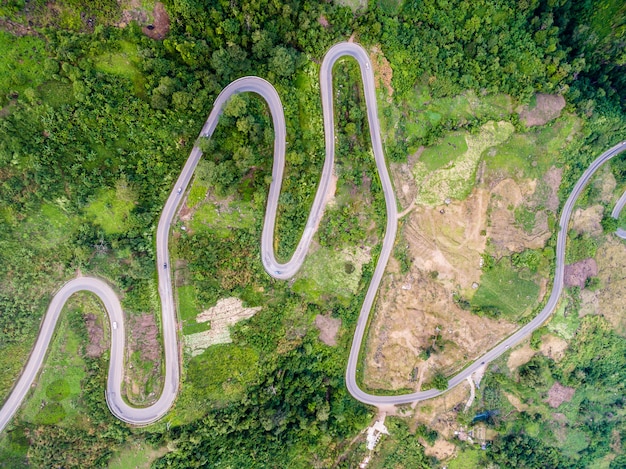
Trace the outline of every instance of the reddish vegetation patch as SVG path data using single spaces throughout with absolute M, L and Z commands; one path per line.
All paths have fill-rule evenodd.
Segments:
M 330 25 L 327 19 L 324 15 L 321 15 L 318 20 L 319 24 L 326 28 Z
M 102 327 L 98 322 L 95 314 L 90 313 L 85 316 L 86 327 L 88 332 L 89 340 L 85 353 L 87 357 L 94 358 L 100 357 L 105 350 L 104 331 Z
M 157 339 L 158 333 L 158 329 L 155 320 L 154 315 L 146 313 L 147 314 L 133 315 L 129 317 L 129 326 L 130 336 L 129 345 L 131 349 L 131 353 L 139 350 L 141 359 L 145 361 L 157 361 L 160 357 L 160 345 Z
M 521 120 L 529 127 L 543 125 L 552 120 L 560 116 L 561 110 L 565 107 L 566 101 L 561 95 L 536 94 L 536 106 L 530 109 L 526 106 L 520 113 Z
M 549 391 L 548 396 L 547 402 L 551 407 L 556 408 L 560 406 L 564 402 L 569 402 L 572 398 L 575 392 L 575 389 L 571 387 L 566 387 L 557 382 L 556 382 Z
M 564 282 L 566 286 L 577 286 L 581 288 L 584 288 L 587 278 L 598 275 L 598 268 L 596 262 L 593 258 L 589 258 L 570 265 L 565 265 L 564 276 Z
M 324 343 L 329 346 L 333 346 L 337 344 L 337 339 L 336 337 L 341 325 L 341 320 L 337 318 L 332 318 L 331 316 L 327 316 L 317 315 L 315 319 L 315 323 L 316 327 L 320 330 L 319 339 Z
M 163 4 L 158 1 L 155 5 L 153 12 L 154 21 L 152 25 L 149 25 L 142 28 L 143 33 L 152 39 L 159 40 L 164 38 L 170 30 L 170 20 Z

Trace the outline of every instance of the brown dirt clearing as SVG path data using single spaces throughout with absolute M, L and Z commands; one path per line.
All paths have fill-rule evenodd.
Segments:
M 433 456 L 440 461 L 447 459 L 454 455 L 456 450 L 456 445 L 444 439 L 440 438 L 435 441 L 433 446 L 427 445 L 429 444 L 424 444 L 424 451 L 427 456 Z
M 462 410 L 469 396 L 469 384 L 465 379 L 463 383 L 443 395 L 436 398 L 420 402 L 415 406 L 412 424 L 412 430 L 420 424 L 424 424 L 438 432 L 444 438 L 449 440 L 455 437 L 454 433 L 458 427 L 457 416 Z
M 129 336 L 127 347 L 127 356 L 130 362 L 125 374 L 125 381 L 127 396 L 130 402 L 136 404 L 148 405 L 156 400 L 158 391 L 162 386 L 161 363 L 162 349 L 159 337 L 159 331 L 153 314 L 145 313 L 127 316 Z M 152 386 L 145 386 L 151 381 Z
M 542 337 L 540 348 L 541 353 L 545 356 L 552 359 L 556 362 L 560 361 L 565 355 L 565 353 L 568 347 L 568 342 L 560 337 L 550 334 L 549 334 Z
M 537 352 L 531 348 L 527 339 L 521 347 L 517 348 L 511 352 L 507 361 L 507 365 L 510 371 L 514 371 L 514 370 L 530 361 Z
M 486 237 L 480 233 L 485 226 L 489 193 L 482 189 L 477 189 L 463 202 L 456 201 L 447 206 L 433 208 L 418 206 L 408 214 L 403 238 L 397 242 L 407 244 L 413 263 L 407 275 L 389 272 L 383 284 L 368 336 L 366 356 L 365 385 L 377 389 L 417 389 L 431 378 L 435 369 L 441 369 L 448 373 L 453 373 L 516 329 L 516 325 L 503 320 L 499 321 L 479 316 L 460 308 L 454 303 L 452 294 L 457 291 L 469 298 L 475 290 L 471 287 L 481 277 L 480 260 L 486 244 Z M 433 347 L 433 340 L 439 333 L 443 347 Z M 427 359 L 423 353 L 430 348 L 432 354 Z
M 604 209 L 603 206 L 598 204 L 585 209 L 579 208 L 574 211 L 571 223 L 571 228 L 579 234 L 586 233 L 590 234 L 592 236 L 597 236 L 602 234 L 603 230 L 600 223 L 603 217 L 603 213 Z
M 85 323 L 88 333 L 89 341 L 85 349 L 85 356 L 92 358 L 99 358 L 106 349 L 108 344 L 104 336 L 104 330 L 97 316 L 92 313 L 88 313 L 85 317 Z
M 569 287 L 576 286 L 584 288 L 587 278 L 598 275 L 598 267 L 596 261 L 592 258 L 588 258 L 575 263 L 574 264 L 566 265 L 564 269 L 564 284 Z
M 562 95 L 536 94 L 536 105 L 533 107 L 525 106 L 519 111 L 520 118 L 525 124 L 528 127 L 543 125 L 552 120 L 560 116 L 562 110 L 565 106 L 566 102 Z
M 623 272 L 626 272 L 626 246 L 624 242 L 610 234 L 602 246 L 598 250 L 596 256 L 599 270 L 598 273 L 602 287 L 597 293 L 597 296 L 599 305 L 598 310 L 611 324 L 619 335 L 626 338 L 626 316 L 624 313 L 624 299 L 626 296 L 626 277 Z
M 320 315 L 318 314 L 315 318 L 315 326 L 320 330 L 319 339 L 325 344 L 331 346 L 335 346 L 337 343 L 337 335 L 340 329 L 341 325 L 341 319 L 332 317 L 328 315 Z
M 152 29 L 150 29 L 150 24 L 142 28 L 142 32 L 149 37 L 156 40 L 161 40 L 168 34 L 170 27 L 170 20 L 164 6 L 161 2 L 156 2 L 152 14 L 153 18 Z
M 572 398 L 576 390 L 572 387 L 563 386 L 559 383 L 555 382 L 551 388 L 548 393 L 548 397 L 546 401 L 550 406 L 554 408 L 558 408 L 563 402 L 569 402 Z

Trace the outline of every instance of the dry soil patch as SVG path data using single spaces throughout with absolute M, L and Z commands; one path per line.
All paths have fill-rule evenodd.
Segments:
M 94 313 L 90 313 L 85 316 L 85 323 L 89 337 L 89 341 L 86 347 L 85 352 L 86 356 L 92 358 L 99 358 L 106 349 L 106 343 L 104 335 L 104 330 L 97 317 Z
M 317 315 L 315 318 L 315 326 L 320 330 L 319 338 L 324 344 L 331 346 L 335 346 L 337 343 L 337 335 L 340 329 L 341 325 L 341 319 L 337 318 L 334 318 L 329 315 Z
M 559 383 L 555 382 L 551 388 L 548 393 L 548 397 L 546 401 L 550 406 L 554 408 L 558 408 L 563 402 L 569 402 L 572 398 L 576 390 L 572 387 L 563 386 Z
M 438 438 L 432 446 L 425 444 L 424 447 L 424 451 L 427 456 L 433 456 L 440 461 L 447 459 L 454 455 L 456 449 L 456 445 L 442 438 Z
M 602 234 L 603 230 L 600 223 L 602 219 L 604 210 L 603 206 L 598 204 L 585 209 L 577 208 L 572 217 L 571 228 L 578 233 L 587 233 L 592 236 L 596 236 Z
M 530 361 L 534 355 L 535 355 L 536 351 L 532 349 L 526 340 L 521 347 L 517 348 L 510 353 L 507 363 L 509 370 L 514 371 L 514 370 Z
M 624 313 L 624 298 L 626 298 L 626 249 L 624 242 L 610 235 L 603 245 L 598 249 L 596 257 L 599 269 L 598 276 L 602 285 L 602 289 L 597 292 L 599 306 L 598 310 L 612 325 L 617 333 L 626 338 L 626 316 Z
M 153 20 L 152 25 L 147 25 L 142 28 L 142 32 L 152 39 L 159 40 L 164 38 L 168 34 L 170 27 L 170 20 L 163 4 L 157 1 L 152 12 Z
M 542 337 L 540 349 L 541 353 L 545 356 L 552 359 L 557 362 L 561 360 L 565 356 L 565 352 L 568 347 L 568 342 L 560 337 L 550 334 L 549 334 Z
M 140 362 L 138 366 L 129 365 L 126 370 L 125 379 L 127 397 L 132 403 L 147 405 L 155 401 L 157 396 L 157 392 L 161 386 L 161 359 L 162 347 L 158 339 L 159 331 L 153 314 L 147 313 L 143 314 L 135 314 L 127 316 L 128 323 L 129 339 L 127 345 L 127 357 L 131 357 L 132 362 Z M 132 357 L 138 354 L 138 360 Z M 145 386 L 151 381 L 152 386 Z
M 569 287 L 576 286 L 584 288 L 587 278 L 598 275 L 598 267 L 596 261 L 592 258 L 588 258 L 575 263 L 574 264 L 566 265 L 564 269 L 564 284 Z
M 566 102 L 562 95 L 536 94 L 536 105 L 533 107 L 525 106 L 519 114 L 521 119 L 527 127 L 538 126 L 543 125 L 552 120 L 560 116 L 562 110 L 565 106 Z

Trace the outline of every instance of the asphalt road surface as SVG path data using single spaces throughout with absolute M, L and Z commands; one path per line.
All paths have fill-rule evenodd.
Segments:
M 616 204 L 611 214 L 612 218 L 617 219 L 619 218 L 621 212 L 626 204 L 626 190 L 620 198 Z M 616 234 L 619 238 L 626 239 L 626 231 L 621 227 L 617 229 Z
M 276 260 L 273 244 L 277 206 L 283 177 L 286 134 L 283 107 L 277 92 L 269 82 L 257 77 L 244 77 L 233 82 L 220 93 L 200 135 L 206 137 L 211 136 L 216 127 L 225 103 L 234 93 L 253 92 L 265 98 L 272 116 L 275 138 L 273 167 L 261 243 L 262 262 L 268 274 L 277 279 L 289 279 L 297 272 L 303 262 L 324 210 L 326 196 L 334 163 L 334 132 L 332 78 L 332 67 L 340 57 L 352 56 L 360 65 L 372 146 L 384 194 L 387 213 L 387 224 L 381 252 L 359 316 L 346 371 L 346 382 L 349 392 L 359 401 L 373 405 L 406 403 L 427 399 L 441 394 L 446 391 L 432 390 L 396 396 L 381 396 L 368 394 L 359 388 L 356 382 L 358 358 L 370 313 L 395 240 L 397 228 L 397 209 L 395 196 L 386 166 L 381 142 L 373 72 L 369 64 L 369 57 L 363 48 L 353 43 L 341 43 L 332 47 L 325 56 L 320 73 L 326 148 L 326 157 L 318 189 L 301 239 L 291 259 L 283 265 Z M 180 376 L 180 361 L 175 304 L 172 291 L 168 245 L 170 226 L 202 153 L 195 145 L 165 205 L 158 226 L 156 239 L 159 292 L 162 310 L 163 339 L 166 371 L 163 389 L 159 400 L 149 407 L 138 408 L 127 405 L 120 392 L 123 376 L 125 339 L 124 316 L 117 296 L 110 286 L 100 279 L 88 277 L 79 277 L 65 284 L 54 296 L 45 315 L 38 338 L 25 368 L 0 412 L 0 432 L 4 429 L 19 407 L 35 379 L 43 361 L 61 310 L 71 295 L 79 291 L 89 291 L 99 297 L 109 316 L 112 338 L 108 380 L 105 395 L 110 411 L 119 419 L 132 425 L 145 425 L 155 422 L 168 412 L 177 396 Z M 593 173 L 606 161 L 626 149 L 625 141 L 600 156 L 581 177 L 565 205 L 561 218 L 557 244 L 557 260 L 554 287 L 547 305 L 535 319 L 484 355 L 449 381 L 449 388 L 454 387 L 485 363 L 495 359 L 542 324 L 552 312 L 562 292 L 566 230 L 575 201 Z

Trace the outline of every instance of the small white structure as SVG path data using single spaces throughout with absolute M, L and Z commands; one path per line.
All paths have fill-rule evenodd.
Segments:
M 388 431 L 384 423 L 384 418 L 381 420 L 377 420 L 372 427 L 367 428 L 367 446 L 366 444 L 368 450 L 373 450 L 378 442 L 382 434 L 389 435 Z

